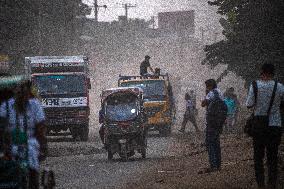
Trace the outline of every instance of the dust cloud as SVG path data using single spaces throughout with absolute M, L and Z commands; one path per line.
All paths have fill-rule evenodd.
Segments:
M 139 75 L 139 65 L 143 60 L 145 55 L 152 56 L 150 61 L 152 68 L 160 67 L 162 73 L 168 73 L 173 87 L 174 96 L 176 101 L 177 113 L 177 120 L 175 125 L 179 127 L 181 123 L 184 110 L 184 94 L 190 90 L 195 90 L 197 98 L 197 107 L 200 111 L 199 116 L 199 127 L 204 128 L 203 120 L 204 112 L 200 106 L 200 102 L 204 95 L 204 81 L 210 78 L 216 78 L 227 68 L 224 66 L 219 66 L 215 69 L 211 69 L 207 66 L 200 64 L 205 57 L 205 54 L 203 50 L 204 46 L 196 38 L 168 37 L 160 38 L 123 38 L 112 40 L 106 40 L 102 45 L 94 47 L 93 51 L 90 56 L 90 61 L 92 85 L 92 89 L 90 93 L 91 111 L 91 130 L 96 132 L 99 126 L 98 119 L 98 112 L 100 108 L 100 95 L 101 91 L 108 88 L 117 87 L 119 74 L 126 75 Z M 229 87 L 234 87 L 238 96 L 244 99 L 244 82 L 233 74 L 229 73 L 227 77 L 222 80 L 220 87 L 223 91 Z

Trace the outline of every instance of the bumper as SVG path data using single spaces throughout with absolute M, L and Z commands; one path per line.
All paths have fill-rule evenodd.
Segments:
M 124 135 L 128 135 L 135 134 L 143 132 L 144 128 L 139 126 L 133 126 L 125 127 L 125 128 L 115 125 L 107 125 L 106 128 L 108 134 L 111 135 L 115 135 L 119 136 Z
M 89 123 L 89 118 L 57 118 L 59 119 L 53 118 L 47 118 L 46 121 L 46 125 L 49 127 L 57 126 L 68 125 L 85 125 Z
M 147 126 L 158 127 L 166 125 L 171 125 L 172 121 L 173 120 L 169 117 L 151 117 L 149 118 L 148 119 Z

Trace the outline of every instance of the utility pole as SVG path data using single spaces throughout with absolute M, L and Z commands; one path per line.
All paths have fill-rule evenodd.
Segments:
M 107 6 L 108 5 L 98 5 L 98 1 L 96 0 L 94 0 L 94 6 L 95 20 L 96 24 L 98 21 L 98 14 L 99 8 L 105 8 L 106 10 Z
M 217 32 L 215 32 L 214 35 L 214 43 L 218 42 L 217 41 L 217 37 L 219 33 Z
M 156 16 L 151 16 L 150 24 L 152 25 L 152 29 L 155 29 L 156 28 L 155 17 Z
M 203 44 L 204 42 L 204 31 L 205 33 L 204 28 L 201 27 L 201 40 Z
M 135 5 L 125 3 L 124 5 L 125 13 L 126 21 L 128 21 L 128 10 L 129 8 L 133 8 L 137 6 Z
M 43 15 L 43 11 L 42 11 L 43 9 L 42 0 L 40 0 L 39 3 L 39 8 L 37 20 L 38 24 L 38 42 L 39 50 L 38 54 L 41 55 L 43 54 L 43 46 L 42 35 L 43 27 L 42 23 L 43 21 L 42 17 Z

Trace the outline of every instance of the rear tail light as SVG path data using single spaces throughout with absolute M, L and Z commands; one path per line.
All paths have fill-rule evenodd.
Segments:
M 78 111 L 78 116 L 81 117 L 86 117 L 87 116 L 87 112 L 85 110 L 82 110 Z

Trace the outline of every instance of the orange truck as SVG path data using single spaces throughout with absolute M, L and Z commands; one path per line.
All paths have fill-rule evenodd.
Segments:
M 145 112 L 147 116 L 147 130 L 158 130 L 161 135 L 166 136 L 170 134 L 172 129 L 173 122 L 175 115 L 175 107 L 172 89 L 172 87 L 170 83 L 168 74 L 163 75 L 143 77 L 144 76 L 119 76 L 118 85 L 120 87 L 138 87 L 142 89 L 144 94 L 144 104 Z

